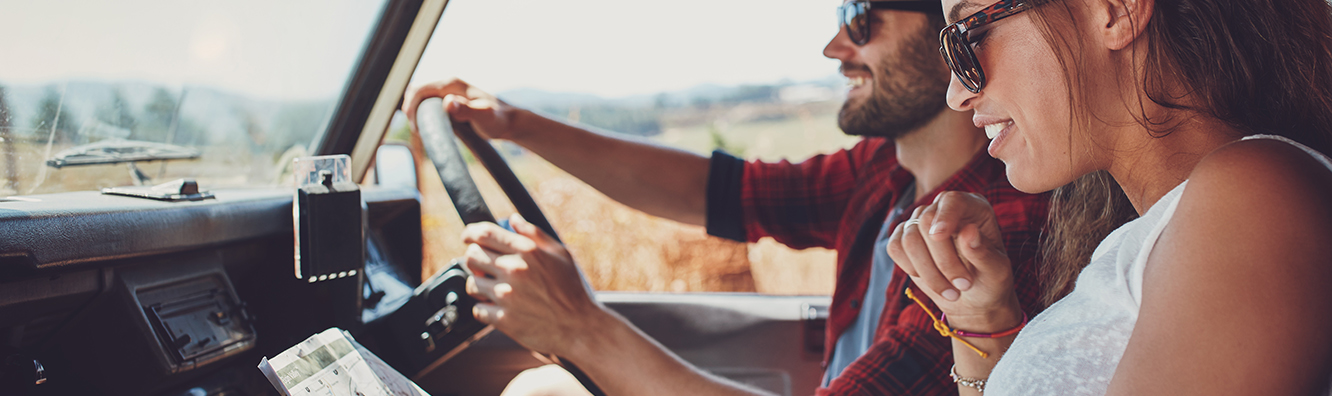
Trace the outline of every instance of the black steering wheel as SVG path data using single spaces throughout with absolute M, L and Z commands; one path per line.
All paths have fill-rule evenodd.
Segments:
M 505 161 L 488 141 L 477 134 L 469 123 L 453 123 L 444 112 L 442 98 L 429 98 L 422 101 L 418 107 L 416 123 L 427 155 L 435 166 L 446 190 L 464 223 L 495 222 L 495 217 L 484 201 L 468 169 L 454 138 L 462 141 L 496 181 L 521 216 L 559 242 L 559 237 L 536 203 Z M 552 360 L 560 364 L 580 382 L 592 395 L 601 396 L 605 394 L 585 374 L 570 362 L 551 356 Z M 475 320 L 468 309 L 463 312 L 454 312 L 459 317 L 456 321 Z M 464 292 L 459 298 L 471 300 Z M 468 307 L 472 304 L 461 304 Z
M 416 123 L 427 154 L 435 166 L 446 189 L 465 225 L 480 222 L 495 222 L 495 218 L 482 198 L 453 137 L 457 136 L 492 176 L 515 207 L 520 215 L 558 241 L 559 237 L 531 196 L 504 160 L 487 140 L 478 135 L 469 123 L 452 123 L 442 108 L 442 100 L 438 98 L 429 98 L 422 101 L 418 107 Z

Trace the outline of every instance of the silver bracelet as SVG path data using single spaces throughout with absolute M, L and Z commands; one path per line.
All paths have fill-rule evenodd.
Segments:
M 968 378 L 959 376 L 956 371 L 956 365 L 954 364 L 950 369 L 950 377 L 954 383 L 977 390 L 978 392 L 983 393 L 986 382 L 986 379 L 982 378 Z

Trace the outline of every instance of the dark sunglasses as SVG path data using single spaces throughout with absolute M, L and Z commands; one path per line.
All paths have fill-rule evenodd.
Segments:
M 896 10 L 941 13 L 941 4 L 937 1 L 909 0 L 898 0 L 876 1 L 858 0 L 845 3 L 837 8 L 841 28 L 845 29 L 852 42 L 858 46 L 866 45 L 870 38 L 871 28 L 868 14 L 870 10 Z
M 980 66 L 972 47 L 976 40 L 971 37 L 970 33 L 978 28 L 1016 14 L 1031 8 L 1030 3 L 1024 0 L 1001 0 L 982 10 L 947 26 L 940 33 L 940 52 L 946 63 L 966 89 L 974 93 L 979 93 L 986 83 L 986 78 L 984 72 Z

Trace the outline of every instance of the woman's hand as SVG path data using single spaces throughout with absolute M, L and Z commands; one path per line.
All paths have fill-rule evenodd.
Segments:
M 442 97 L 444 109 L 454 122 L 470 122 L 477 131 L 489 138 L 513 140 L 515 133 L 512 120 L 519 109 L 502 102 L 494 96 L 456 78 L 409 87 L 404 98 L 402 108 L 414 133 L 416 112 L 420 102 L 427 98 Z
M 480 223 L 469 225 L 462 234 L 465 243 L 470 243 L 463 261 L 473 274 L 466 285 L 467 293 L 481 301 L 473 308 L 473 315 L 481 322 L 493 325 L 522 345 L 533 350 L 562 356 L 584 336 L 599 333 L 583 327 L 598 323 L 594 319 L 604 313 L 600 304 L 593 299 L 591 290 L 569 253 L 563 246 L 517 214 L 510 218 L 510 224 L 516 232 L 510 232 L 492 223 Z
M 1014 290 L 1011 266 L 993 209 L 985 198 L 975 194 L 949 191 L 939 194 L 933 203 L 916 209 L 911 218 L 896 227 L 889 240 L 888 253 L 893 260 L 935 303 L 948 317 L 948 321 L 953 327 L 972 332 L 998 332 L 1013 328 L 1021 323 L 1023 315 Z

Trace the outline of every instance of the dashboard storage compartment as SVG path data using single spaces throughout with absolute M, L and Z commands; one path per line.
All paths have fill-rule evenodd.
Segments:
M 162 348 L 170 357 L 168 372 L 178 372 L 222 358 L 253 345 L 255 336 L 250 328 L 248 315 L 231 294 L 228 285 L 223 279 L 213 275 L 206 275 L 191 280 L 151 289 L 140 290 L 135 294 Z
M 115 267 L 108 292 L 101 296 L 73 328 L 94 329 L 98 331 L 62 335 L 60 344 L 65 356 L 78 356 L 69 363 L 85 378 L 78 379 L 98 389 L 126 392 L 120 394 L 147 394 L 191 378 L 203 368 L 254 348 L 257 340 L 251 318 L 233 288 L 218 253 L 187 253 L 164 256 L 144 263 Z

